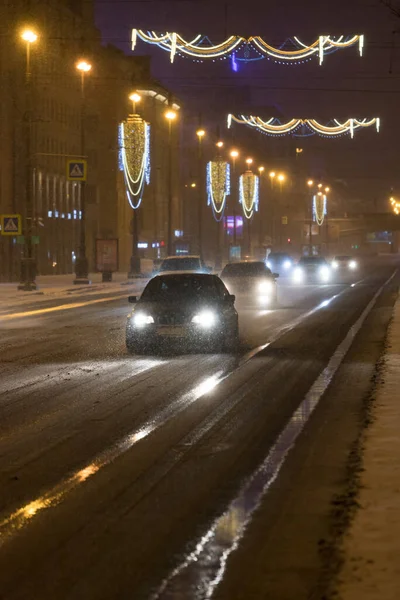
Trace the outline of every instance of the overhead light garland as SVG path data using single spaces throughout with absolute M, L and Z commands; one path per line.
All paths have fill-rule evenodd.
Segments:
M 173 63 L 176 55 L 189 57 L 196 61 L 201 62 L 206 59 L 226 59 L 233 56 L 235 61 L 248 62 L 264 58 L 283 63 L 294 63 L 303 62 L 315 56 L 319 59 L 319 64 L 323 64 L 324 56 L 340 49 L 358 45 L 360 56 L 362 56 L 365 41 L 364 35 L 342 36 L 335 38 L 328 36 L 320 36 L 310 45 L 306 45 L 296 37 L 288 39 L 279 47 L 274 47 L 269 44 L 260 36 L 243 37 L 234 35 L 229 37 L 219 44 L 213 44 L 208 37 L 200 34 L 189 41 L 176 33 L 157 33 L 153 31 L 146 31 L 138 29 L 132 29 L 132 51 L 136 48 L 138 38 L 146 43 L 155 45 L 170 53 L 170 59 Z M 238 56 L 238 52 L 242 52 L 242 56 Z
M 284 123 L 277 118 L 272 118 L 266 121 L 257 116 L 247 116 L 243 115 L 237 116 L 229 114 L 227 120 L 228 128 L 231 128 L 233 122 L 255 128 L 264 134 L 278 136 L 293 134 L 301 128 L 305 129 L 312 133 L 327 137 L 335 137 L 349 133 L 352 139 L 356 130 L 369 127 L 375 126 L 378 133 L 380 130 L 380 118 L 364 119 L 348 119 L 343 122 L 335 119 L 326 125 L 322 124 L 314 119 L 292 119 Z M 302 137 L 299 133 L 297 137 Z
M 208 205 L 212 206 L 214 217 L 219 222 L 223 217 L 227 196 L 230 196 L 230 165 L 228 162 L 221 160 L 216 160 L 214 161 L 210 161 L 207 165 L 207 183 Z
M 130 205 L 134 210 L 138 209 L 142 201 L 145 184 L 150 184 L 150 125 L 146 122 L 138 115 L 132 115 L 119 125 L 119 162 L 120 170 L 123 171 L 126 188 L 127 197 Z
M 318 194 L 314 195 L 313 200 L 313 219 L 317 222 L 318 226 L 322 226 L 324 220 L 327 213 L 327 196 L 320 192 Z
M 239 177 L 239 200 L 241 204 L 245 218 L 249 220 L 253 217 L 254 212 L 258 211 L 259 197 L 259 177 L 249 170 Z

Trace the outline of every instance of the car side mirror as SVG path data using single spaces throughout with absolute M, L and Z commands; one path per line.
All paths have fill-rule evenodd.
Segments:
M 236 298 L 236 296 L 231 294 L 230 295 L 226 297 L 226 302 L 232 305 L 234 305 Z
M 137 301 L 137 296 L 129 296 L 128 299 L 128 303 L 133 304 L 135 304 Z
M 277 273 L 273 273 L 273 277 L 276 279 L 279 278 L 280 275 Z

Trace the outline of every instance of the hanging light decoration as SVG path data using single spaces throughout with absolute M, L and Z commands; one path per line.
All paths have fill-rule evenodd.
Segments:
M 279 47 L 270 46 L 261 36 L 252 36 L 248 38 L 234 35 L 229 37 L 220 44 L 213 44 L 208 37 L 200 34 L 189 41 L 176 33 L 165 33 L 157 34 L 156 32 L 133 29 L 131 38 L 132 44 L 132 50 L 135 50 L 138 38 L 146 43 L 156 45 L 170 53 L 171 63 L 177 55 L 190 57 L 194 60 L 201 62 L 206 59 L 225 59 L 234 56 L 234 61 L 248 62 L 264 58 L 283 63 L 294 63 L 303 62 L 315 56 L 319 59 L 319 64 L 323 64 L 324 56 L 337 50 L 357 45 L 361 57 L 363 53 L 364 43 L 364 35 L 342 36 L 335 38 L 328 36 L 321 36 L 310 45 L 306 45 L 296 37 L 288 39 Z M 238 56 L 239 51 L 243 53 L 242 57 Z
M 378 133 L 380 130 L 380 118 L 364 119 L 349 119 L 343 122 L 335 119 L 327 125 L 322 124 L 314 119 L 292 119 L 283 124 L 278 118 L 272 118 L 266 121 L 262 120 L 260 117 L 250 116 L 248 117 L 243 115 L 237 116 L 229 114 L 227 120 L 228 129 L 232 126 L 232 122 L 252 127 L 265 134 L 278 136 L 293 133 L 303 127 L 315 134 L 328 137 L 340 136 L 349 133 L 352 139 L 356 130 L 373 126 L 375 126 Z
M 137 114 L 131 116 L 119 125 L 119 162 L 120 170 L 123 170 L 127 196 L 130 206 L 135 210 L 139 207 L 142 201 L 145 184 L 150 184 L 150 125 Z
M 318 226 L 322 226 L 324 220 L 327 213 L 327 196 L 321 192 L 317 193 L 319 194 L 314 195 L 313 200 L 313 219 L 317 222 Z
M 214 217 L 219 222 L 223 217 L 227 196 L 230 196 L 230 165 L 228 162 L 221 160 L 216 160 L 214 161 L 210 161 L 207 165 L 207 183 L 208 205 L 212 206 Z
M 258 211 L 259 197 L 259 177 L 249 170 L 239 177 L 239 200 L 242 205 L 243 212 L 246 219 L 250 220 L 253 216 L 254 212 Z

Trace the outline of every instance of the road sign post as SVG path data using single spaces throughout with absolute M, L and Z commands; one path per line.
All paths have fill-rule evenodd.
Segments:
M 81 204 L 80 209 L 81 213 L 80 228 L 80 240 L 77 259 L 75 263 L 75 275 L 74 284 L 90 284 L 88 276 L 88 261 L 86 255 L 86 230 L 85 197 L 87 174 L 87 161 L 82 159 L 72 159 L 67 161 L 67 179 L 70 181 L 80 182 L 81 186 Z M 81 136 L 82 154 L 85 150 L 84 115 L 84 106 L 82 107 L 81 128 Z

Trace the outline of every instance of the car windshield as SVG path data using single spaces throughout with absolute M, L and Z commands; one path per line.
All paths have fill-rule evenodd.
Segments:
M 272 272 L 267 268 L 263 262 L 255 262 L 253 263 L 234 263 L 226 265 L 221 274 L 221 277 L 251 277 L 266 276 Z
M 302 257 L 299 262 L 299 264 L 304 266 L 311 265 L 326 264 L 326 262 L 325 258 L 321 257 Z
M 195 257 L 185 257 L 183 258 L 172 258 L 163 260 L 160 269 L 162 271 L 177 271 L 194 270 L 198 270 L 201 266 L 200 259 Z
M 199 299 L 216 299 L 222 297 L 218 288 L 215 276 L 199 275 L 198 276 L 192 275 L 171 275 L 173 276 L 156 277 L 149 282 L 142 294 L 141 299 L 147 301 L 189 301 Z

